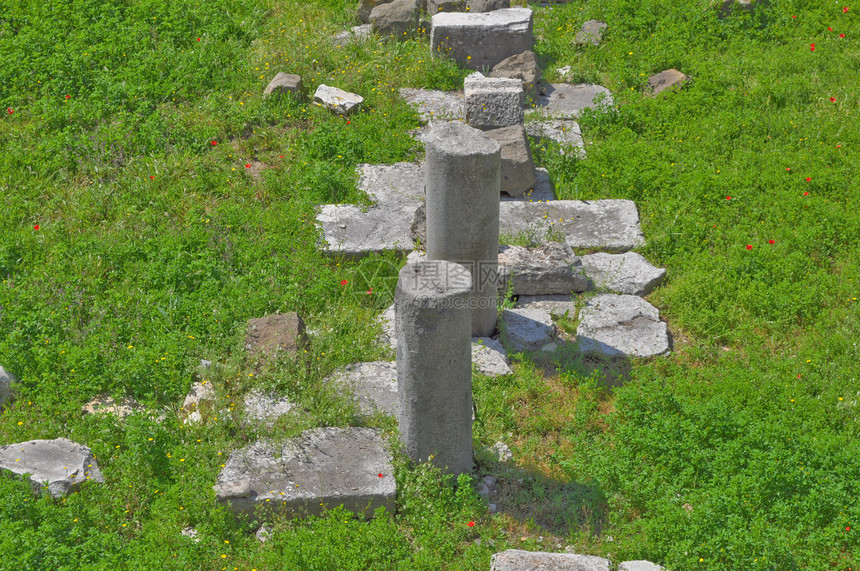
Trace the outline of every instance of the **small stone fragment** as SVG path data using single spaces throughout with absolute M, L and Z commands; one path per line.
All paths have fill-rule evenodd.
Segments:
M 664 567 L 645 560 L 636 560 L 634 561 L 628 561 L 619 564 L 618 571 L 663 571 Z
M 580 45 L 590 44 L 591 45 L 596 46 L 600 44 L 604 30 L 608 27 L 605 22 L 598 20 L 588 20 L 583 25 L 577 34 L 574 39 L 574 43 Z
M 358 7 L 357 6 L 356 16 L 359 21 L 364 24 L 370 24 L 370 16 L 373 9 L 380 5 L 393 1 L 391 0 L 359 0 Z
M 352 42 L 362 40 L 370 37 L 373 33 L 372 24 L 367 23 L 352 27 L 350 30 L 346 30 L 335 34 L 332 38 L 333 43 L 338 47 L 343 46 Z
M 300 348 L 306 343 L 305 324 L 299 315 L 295 312 L 273 314 L 259 318 L 248 320 L 245 339 L 245 349 L 250 355 L 261 354 L 268 358 L 276 359 L 283 356 L 294 359 Z
M 513 374 L 509 366 L 509 362 L 506 351 L 500 342 L 488 337 L 474 337 L 472 340 L 472 361 L 483 375 L 491 377 Z
M 17 380 L 12 374 L 8 372 L 0 365 L 0 411 L 8 403 L 14 400 L 14 386 L 17 382 Z
M 546 88 L 540 82 L 542 76 L 541 71 L 536 55 L 533 51 L 529 50 L 522 53 L 508 57 L 500 62 L 494 67 L 489 75 L 492 78 L 501 78 L 518 79 L 522 81 L 524 91 L 533 94 L 537 92 L 543 94 Z
M 144 407 L 132 398 L 128 397 L 121 398 L 119 402 L 115 401 L 110 395 L 103 394 L 95 397 L 82 407 L 83 414 L 106 414 L 115 416 L 119 418 L 125 418 L 135 413 L 145 411 Z
M 264 95 L 278 94 L 281 95 L 290 95 L 297 99 L 301 98 L 303 89 L 302 80 L 300 76 L 293 74 L 288 74 L 279 72 L 270 82 L 264 91 Z
M 280 417 L 288 413 L 294 409 L 295 405 L 289 401 L 286 397 L 280 397 L 274 394 L 255 389 L 248 393 L 244 399 L 244 407 L 245 413 L 249 420 L 266 425 L 270 425 Z
M 347 92 L 338 88 L 320 84 L 317 89 L 314 95 L 314 103 L 324 106 L 340 116 L 347 116 L 358 109 L 363 102 L 363 97 L 353 93 Z
M 691 78 L 676 69 L 672 68 L 661 72 L 648 78 L 648 83 L 652 94 L 656 95 L 670 88 L 675 87 L 680 88 L 686 84 Z

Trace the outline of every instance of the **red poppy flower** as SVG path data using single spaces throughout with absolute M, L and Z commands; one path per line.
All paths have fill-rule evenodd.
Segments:
M 249 163 L 250 164 L 245 164 L 245 168 L 249 168 L 247 169 L 251 168 L 251 164 Z
M 815 44 L 813 43 L 811 44 L 810 45 L 810 51 L 815 51 Z
M 285 157 L 282 155 L 281 155 L 278 157 L 282 159 Z
M 366 293 L 369 295 L 371 295 L 373 292 L 372 288 L 369 288 Z
M 201 41 L 201 38 L 199 37 L 195 40 L 199 42 Z
M 850 529 L 850 526 L 846 526 L 845 530 L 848 531 L 850 531 L 851 527 Z
M 795 15 L 790 16 L 794 19 L 795 19 L 798 17 Z
M 11 107 L 7 107 L 7 113 L 10 115 L 14 113 L 14 111 Z
M 841 145 L 836 145 L 836 148 L 841 148 Z
M 150 180 L 153 180 L 154 178 L 154 176 L 150 175 Z
M 846 13 L 849 11 L 849 7 L 843 7 L 843 12 Z
M 348 280 L 344 279 L 345 280 L 341 280 L 340 285 L 342 286 L 346 286 L 348 284 Z
M 212 140 L 211 143 L 212 146 L 215 146 L 219 143 L 215 140 Z
M 746 249 L 748 250 L 752 250 L 753 248 L 753 246 L 751 245 L 746 245 Z
M 839 36 L 840 38 L 844 38 L 845 36 L 845 34 L 844 33 L 840 33 Z
M 66 95 L 65 98 L 67 100 L 71 98 L 71 95 Z
M 384 477 L 383 473 L 379 473 L 378 476 L 379 478 L 383 478 Z
M 471 522 L 468 522 L 467 526 L 469 527 L 473 527 L 475 526 L 475 522 L 473 521 L 469 521 Z
M 772 245 L 773 244 L 775 244 L 775 240 L 771 239 L 767 242 Z
M 808 196 L 809 194 L 809 192 L 805 192 L 804 191 L 803 196 Z
M 836 98 L 834 97 L 830 97 L 830 101 L 833 102 L 835 102 Z
M 730 200 L 733 198 L 730 196 L 726 196 L 726 200 Z
M 786 170 L 787 171 L 791 171 L 791 167 L 786 167 L 785 171 Z
M 806 180 L 806 182 L 811 182 L 811 177 L 807 177 Z
M 832 32 L 834 30 L 830 27 L 828 27 L 827 30 Z
M 36 224 L 36 226 L 35 224 L 33 228 L 35 232 L 40 230 L 40 225 Z
M 348 119 L 346 123 L 348 124 L 351 124 L 351 121 L 349 120 Z

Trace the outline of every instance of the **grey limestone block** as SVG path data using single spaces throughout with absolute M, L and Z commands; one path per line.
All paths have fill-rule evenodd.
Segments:
M 296 516 L 321 514 L 323 510 L 343 505 L 344 509 L 370 517 L 378 506 L 393 512 L 395 506 L 396 486 L 388 447 L 380 431 L 368 428 L 351 427 L 347 428 L 319 428 L 302 432 L 300 436 L 279 444 L 263 440 L 232 452 L 217 478 L 214 488 L 218 502 L 228 507 L 233 513 L 254 516 L 255 510 L 259 505 L 265 510 Z
M 530 190 L 534 189 L 537 181 L 535 167 L 528 140 L 524 127 L 520 124 L 507 127 L 502 127 L 485 131 L 487 136 L 497 141 L 501 145 L 500 182 L 500 191 L 512 196 L 519 196 Z
M 477 72 L 467 77 L 464 82 L 465 113 L 466 123 L 475 128 L 485 130 L 522 124 L 524 120 L 524 94 L 521 81 L 516 79 L 504 78 L 488 78 Z
M 513 351 L 530 351 L 539 350 L 545 345 L 552 342 L 556 335 L 557 329 L 549 312 L 539 309 L 513 309 L 503 311 L 501 318 L 504 324 L 502 339 Z
M 467 10 L 471 13 L 476 13 L 491 12 L 497 10 L 506 9 L 510 8 L 510 0 L 467 0 L 466 5 Z
M 540 139 L 547 139 L 561 144 L 560 154 L 565 155 L 569 151 L 581 159 L 585 158 L 586 154 L 581 130 L 577 122 L 570 120 L 540 120 L 525 122 L 525 129 L 528 136 Z
M 555 242 L 550 242 L 541 246 L 535 247 L 511 246 L 499 246 L 499 269 L 504 287 L 512 287 L 513 295 L 531 296 L 536 295 L 558 295 L 586 291 L 592 285 L 582 269 L 581 263 L 568 245 Z
M 301 99 L 303 94 L 303 86 L 301 76 L 279 72 L 270 82 L 264 91 L 264 95 L 270 95 L 274 94 L 283 95 L 289 95 L 297 99 Z
M 637 560 L 633 561 L 621 562 L 618 567 L 618 571 L 661 571 L 665 568 L 661 566 L 645 560 Z
M 472 340 L 472 361 L 484 376 L 495 377 L 514 373 L 509 366 L 509 361 L 506 351 L 500 342 L 494 339 L 487 337 L 474 337 Z
M 507 58 L 498 63 L 492 70 L 488 76 L 492 78 L 504 78 L 517 79 L 522 82 L 524 91 L 534 94 L 538 92 L 544 93 L 545 87 L 540 83 L 542 75 L 538 60 L 536 55 L 533 51 L 530 50 L 514 55 Z
M 438 13 L 431 17 L 431 47 L 433 54 L 452 58 L 461 65 L 473 70 L 490 69 L 507 57 L 533 49 L 533 23 L 532 10 L 525 8 L 510 8 L 484 13 Z
M 356 16 L 359 21 L 364 24 L 370 24 L 370 16 L 374 8 L 383 4 L 391 2 L 393 0 L 359 0 L 356 12 Z
M 598 253 L 582 256 L 580 260 L 584 271 L 593 282 L 597 290 L 604 290 L 612 293 L 645 296 L 652 292 L 665 278 L 666 270 L 654 266 L 638 253 L 632 252 L 621 254 Z
M 613 105 L 613 99 L 610 91 L 604 87 L 592 84 L 576 84 L 555 83 L 547 85 L 545 95 L 538 95 L 536 99 L 534 113 L 557 118 L 576 118 L 585 108 L 594 108 L 600 105 Z
M 660 320 L 658 310 L 642 298 L 630 295 L 601 294 L 589 299 L 580 312 L 580 323 L 577 329 L 577 343 L 582 354 L 593 354 L 604 358 L 649 357 L 669 354 L 670 344 L 666 324 Z
M 415 88 L 400 88 L 399 93 L 418 113 L 421 120 L 425 122 L 430 122 L 436 120 L 463 120 L 465 117 L 464 96 L 462 92 L 448 92 Z
M 28 474 L 33 491 L 41 491 L 46 484 L 47 490 L 55 499 L 77 491 L 84 482 L 89 481 L 103 484 L 104 480 L 90 448 L 64 438 L 58 438 L 51 440 L 35 440 L 7 445 L 0 448 L 0 469 L 8 470 L 17 475 Z
M 466 9 L 466 0 L 427 0 L 427 6 L 426 10 L 428 14 L 433 15 L 442 12 L 464 12 Z
M 264 425 L 270 425 L 278 419 L 294 410 L 295 406 L 288 398 L 257 389 L 253 389 L 244 398 L 244 410 L 247 420 L 252 423 Z
M 336 114 L 342 116 L 346 116 L 359 109 L 363 101 L 363 97 L 356 94 L 345 91 L 338 88 L 320 84 L 316 90 L 313 99 L 314 103 L 326 107 Z
M 334 383 L 340 390 L 348 392 L 356 402 L 357 406 L 363 415 L 370 416 L 379 413 L 396 416 L 398 407 L 396 362 L 384 361 L 354 363 L 347 365 L 325 379 L 325 383 Z
M 418 23 L 420 8 L 417 0 L 394 0 L 390 2 L 381 4 L 373 8 L 369 17 L 374 31 L 381 36 L 391 37 L 398 40 L 405 40 L 414 36 L 418 28 Z
M 610 571 L 610 561 L 601 557 L 564 553 L 533 552 L 513 549 L 494 554 L 491 559 L 491 571 Z

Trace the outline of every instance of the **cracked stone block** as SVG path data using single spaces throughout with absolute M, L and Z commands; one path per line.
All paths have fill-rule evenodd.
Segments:
M 367 416 L 371 416 L 377 413 L 381 413 L 396 417 L 398 413 L 397 378 L 396 361 L 376 361 L 355 363 L 347 365 L 327 378 L 324 382 L 336 384 L 339 388 L 352 394 L 361 413 Z
M 571 152 L 582 160 L 586 155 L 584 143 L 582 136 L 581 130 L 577 122 L 570 120 L 547 120 L 543 121 L 530 121 L 524 124 L 527 135 L 534 138 L 551 140 L 561 145 L 560 154 L 564 156 L 567 152 Z
M 654 266 L 638 253 L 632 252 L 621 254 L 615 254 L 597 253 L 580 257 L 582 266 L 587 276 L 593 281 L 595 289 L 600 291 L 605 290 L 612 293 L 645 296 L 652 292 L 665 278 L 666 270 Z
M 608 26 L 605 22 L 598 20 L 589 20 L 584 23 L 574 39 L 574 44 L 583 45 L 589 44 L 597 47 L 601 42 L 604 31 Z
M 537 181 L 535 167 L 528 140 L 523 125 L 518 124 L 513 126 L 493 129 L 485 131 L 486 135 L 499 143 L 501 148 L 500 181 L 500 191 L 512 196 L 519 196 L 534 188 Z
M 604 87 L 592 84 L 576 84 L 554 83 L 547 86 L 545 95 L 538 95 L 536 99 L 534 113 L 557 118 L 576 118 L 585 108 L 595 108 L 601 105 L 613 105 L 613 99 L 610 91 Z
M 319 428 L 302 432 L 300 436 L 278 444 L 267 441 L 260 441 L 231 453 L 214 486 L 217 501 L 235 513 L 253 517 L 257 506 L 262 506 L 264 510 L 293 516 L 320 515 L 325 510 L 342 505 L 347 510 L 370 518 L 376 508 L 383 507 L 390 512 L 395 510 L 396 487 L 390 453 L 381 431 L 372 428 Z
M 464 82 L 465 111 L 466 123 L 475 128 L 485 130 L 522 124 L 524 119 L 524 94 L 521 81 L 517 79 L 501 78 L 488 78 L 477 72 L 468 76 Z
M 487 337 L 472 337 L 472 361 L 483 375 L 491 377 L 513 374 L 509 366 L 509 362 L 506 351 L 500 342 L 494 339 Z
M 577 329 L 577 341 L 581 354 L 593 354 L 606 358 L 633 357 L 650 357 L 669 354 L 670 348 L 669 340 L 666 324 L 660 320 L 658 310 L 640 297 L 631 295 L 602 294 L 589 299 L 580 312 L 580 323 Z
M 101 483 L 105 481 L 91 450 L 87 447 L 64 438 L 49 440 L 35 440 L 7 445 L 0 448 L 0 469 L 7 470 L 19 476 L 27 474 L 34 491 L 41 492 L 46 484 L 48 493 L 56 499 L 77 491 L 84 482 L 89 481 Z
M 555 242 L 532 248 L 519 246 L 500 246 L 498 261 L 499 272 L 505 287 L 512 283 L 513 295 L 540 295 L 563 294 L 586 291 L 591 284 L 581 268 L 581 263 L 568 245 Z
M 504 324 L 502 339 L 514 352 L 540 350 L 543 346 L 552 342 L 556 335 L 557 330 L 548 311 L 537 309 L 514 309 L 503 311 L 501 318 Z
M 491 558 L 491 571 L 610 571 L 610 561 L 601 557 L 564 553 L 535 552 L 511 549 L 506 551 L 494 554 Z
M 340 116 L 346 116 L 357 110 L 363 102 L 363 98 L 359 95 L 342 90 L 338 88 L 320 84 L 316 90 L 313 99 L 314 103 L 325 107 Z
M 478 70 L 493 67 L 506 58 L 532 49 L 534 40 L 532 30 L 533 25 L 532 10 L 525 8 L 509 8 L 482 13 L 441 13 L 433 15 L 431 19 L 431 47 L 433 54 L 452 58 L 459 64 L 469 69 Z
M 509 236 L 527 236 L 531 242 L 563 241 L 573 248 L 597 248 L 620 252 L 636 248 L 645 242 L 634 201 L 613 199 L 609 200 L 581 201 L 561 200 L 542 203 L 509 201 L 500 203 L 500 233 Z

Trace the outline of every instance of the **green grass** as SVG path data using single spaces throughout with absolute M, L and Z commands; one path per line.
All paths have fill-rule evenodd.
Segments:
M 18 399 L 0 414 L 0 444 L 63 436 L 91 447 L 108 482 L 57 501 L 32 494 L 26 482 L 0 475 L 0 569 L 489 569 L 490 554 L 512 547 L 537 550 L 572 549 L 621 561 L 646 558 L 672 569 L 856 569 L 860 562 L 860 453 L 858 421 L 860 235 L 857 74 L 860 69 L 860 6 L 777 0 L 720 21 L 707 0 L 591 0 L 535 10 L 536 49 L 548 80 L 558 80 L 557 67 L 571 66 L 570 81 L 602 84 L 613 92 L 614 104 L 581 119 L 588 158 L 562 157 L 552 145 L 532 149 L 564 199 L 635 199 L 647 241 L 640 253 L 668 271 L 667 281 L 648 298 L 666 319 L 676 345 L 671 357 L 633 363 L 629 382 L 612 388 L 596 373 L 522 359 L 508 378 L 473 378 L 480 419 L 473 432 L 478 450 L 504 440 L 514 452 L 514 462 L 501 466 L 481 452 L 476 474 L 496 473 L 498 514 L 490 514 L 465 477 L 456 488 L 429 467 L 397 465 L 398 509 L 366 522 L 336 508 L 310 521 L 274 521 L 272 540 L 259 544 L 252 525 L 217 507 L 211 486 L 228 453 L 257 437 L 232 410 L 201 427 L 183 426 L 177 412 L 192 382 L 204 375 L 230 403 L 254 386 L 276 389 L 308 412 L 275 425 L 281 438 L 314 427 L 364 424 L 394 431 L 390 419 L 360 420 L 345 399 L 323 389 L 319 381 L 340 365 L 384 357 L 373 320 L 392 300 L 397 260 L 374 256 L 355 263 L 323 257 L 317 249 L 315 204 L 366 201 L 355 188 L 355 165 L 418 159 L 422 149 L 406 134 L 420 123 L 396 94 L 398 87 L 458 88 L 467 71 L 432 57 L 426 37 L 395 45 L 375 39 L 336 49 L 328 36 L 353 24 L 351 0 L 166 2 L 159 0 L 54 3 L 0 0 L 0 110 L 0 171 L 0 364 L 20 379 Z M 243 356 L 246 320 L 286 309 L 299 311 L 318 334 L 298 362 L 265 367 Z M 367 110 L 345 121 L 312 104 L 262 97 L 264 86 L 279 71 L 301 74 L 310 93 L 320 82 L 363 94 Z M 139 416 L 122 422 L 79 414 L 82 405 L 101 393 L 132 397 L 168 415 L 164 422 Z M 649 98 L 646 77 L 673 66 L 694 80 L 681 90 Z M 585 19 L 609 23 L 601 46 L 575 47 L 570 41 Z M 179 535 L 185 526 L 198 527 L 199 543 Z M 219 363 L 216 373 L 199 369 L 200 358 Z

